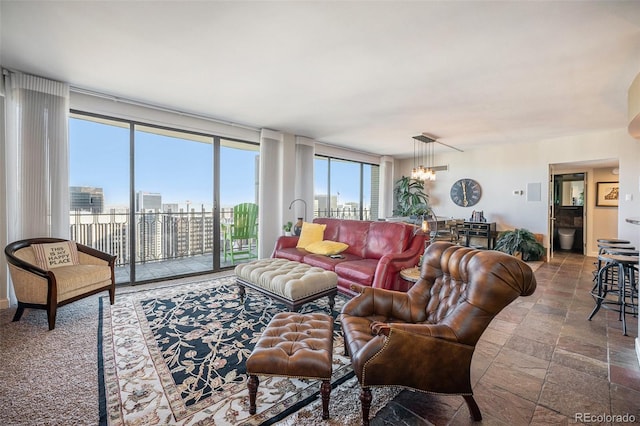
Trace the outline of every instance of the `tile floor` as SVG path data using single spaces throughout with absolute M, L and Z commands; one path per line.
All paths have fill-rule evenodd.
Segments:
M 640 424 L 640 366 L 634 347 L 638 329 L 638 319 L 628 314 L 628 336 L 623 336 L 617 313 L 603 309 L 590 321 L 586 320 L 595 303 L 589 293 L 593 285 L 592 276 L 594 258 L 570 253 L 558 253 L 551 261 L 542 265 L 536 272 L 538 287 L 532 296 L 519 298 L 495 318 L 477 345 L 472 365 L 472 382 L 475 398 L 483 415 L 483 424 L 497 425 L 580 424 L 623 424 L 630 419 Z M 462 397 L 425 394 L 405 390 L 372 419 L 372 425 L 464 425 L 473 423 Z M 626 417 L 604 419 L 603 415 L 622 416 Z

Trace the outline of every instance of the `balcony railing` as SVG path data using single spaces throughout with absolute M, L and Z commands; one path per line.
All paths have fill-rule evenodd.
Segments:
M 199 211 L 193 209 L 189 212 L 138 212 L 134 214 L 135 238 L 137 242 L 133 258 L 136 264 L 185 258 L 200 255 L 209 255 L 214 253 L 214 213 L 203 209 Z M 84 212 L 72 212 L 70 219 L 70 237 L 77 242 L 117 256 L 116 266 L 125 266 L 131 264 L 130 214 L 126 212 L 120 213 L 106 213 L 100 214 Z M 314 212 L 314 217 L 330 217 L 360 220 L 360 210 L 355 208 L 340 208 L 332 210 L 319 210 Z M 230 222 L 233 218 L 233 208 L 221 209 L 221 223 Z M 370 220 L 370 209 L 363 210 L 363 220 Z

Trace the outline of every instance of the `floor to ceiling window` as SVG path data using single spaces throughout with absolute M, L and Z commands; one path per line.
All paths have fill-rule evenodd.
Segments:
M 134 141 L 135 259 L 136 265 L 153 264 L 153 268 L 137 267 L 136 279 L 145 280 L 208 271 L 212 269 L 214 219 L 213 214 L 213 137 L 141 125 L 135 125 Z M 190 259 L 182 262 L 160 262 L 171 259 Z
M 314 164 L 315 177 L 314 178 L 315 203 L 314 217 L 333 217 L 345 219 L 368 220 L 376 220 L 378 215 L 378 199 L 379 167 L 380 166 L 364 163 L 320 156 L 316 156 Z
M 220 209 L 223 251 L 221 258 L 222 266 L 226 266 L 257 257 L 257 233 L 259 157 L 259 145 L 244 143 L 231 140 L 221 139 L 220 144 L 220 178 Z
M 71 237 L 78 242 L 117 255 L 116 283 L 132 283 L 213 271 L 241 262 L 242 256 L 226 260 L 224 249 L 225 225 L 234 223 L 233 206 L 245 202 L 257 204 L 258 173 L 257 169 L 259 148 L 257 144 L 226 139 L 213 135 L 199 134 L 86 114 L 73 111 L 70 120 Z M 236 252 L 249 242 L 244 239 L 235 241 Z M 251 240 L 252 250 L 257 241 Z
M 125 122 L 97 117 L 90 118 L 73 115 L 69 120 L 70 182 L 70 235 L 73 240 L 117 256 L 116 265 L 116 283 L 130 282 L 129 266 L 130 262 L 129 235 L 130 150 L 130 124 Z

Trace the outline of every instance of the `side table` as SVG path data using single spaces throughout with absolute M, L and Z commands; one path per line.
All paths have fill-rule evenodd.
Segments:
M 412 283 L 413 283 L 417 282 L 420 278 L 420 268 L 418 267 L 413 267 L 411 268 L 406 268 L 401 270 L 400 273 L 401 278 Z

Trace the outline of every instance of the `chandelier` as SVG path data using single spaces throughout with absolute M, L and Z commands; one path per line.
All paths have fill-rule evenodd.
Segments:
M 435 140 L 423 134 L 418 136 L 414 136 L 414 146 L 413 167 L 410 178 L 421 181 L 436 181 L 436 176 L 434 168 L 434 144 Z

